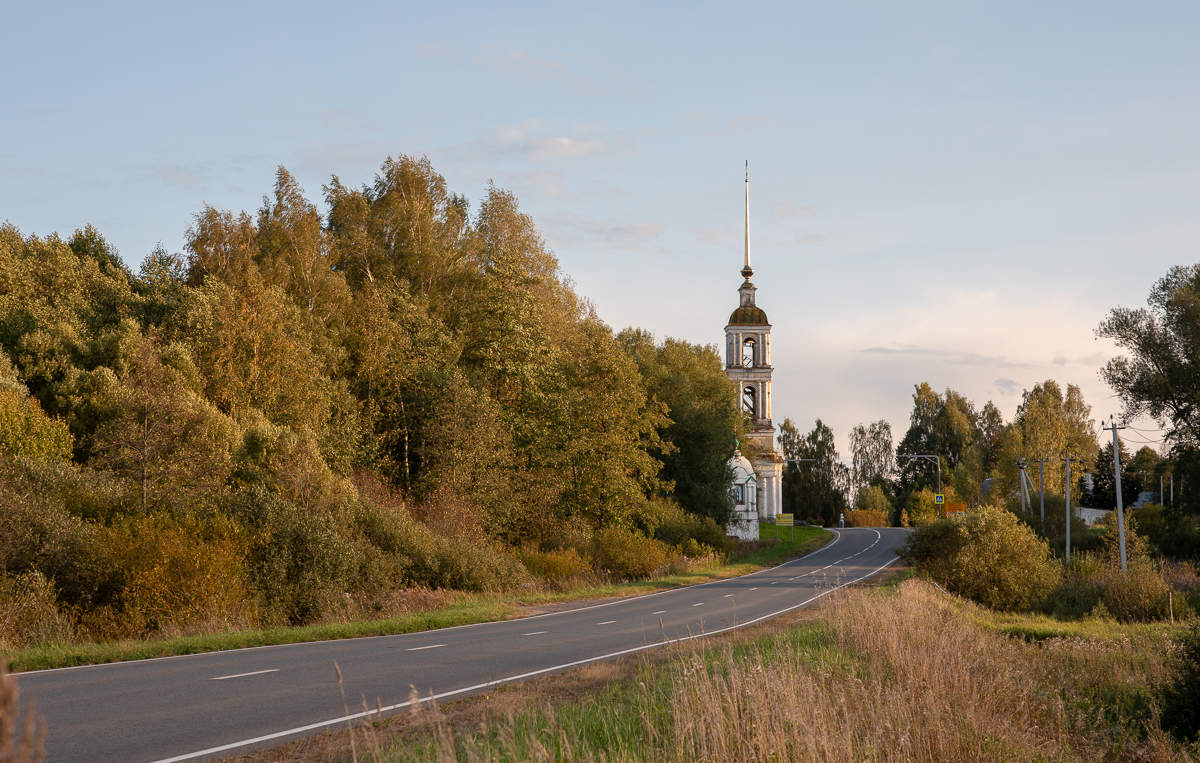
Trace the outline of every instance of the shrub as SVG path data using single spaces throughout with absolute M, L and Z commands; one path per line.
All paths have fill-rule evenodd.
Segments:
M 884 527 L 888 526 L 888 520 L 887 513 L 879 510 L 865 509 L 852 509 L 845 512 L 847 525 L 851 527 Z
M 904 558 L 951 591 L 993 608 L 1003 610 L 1027 609 L 1042 601 L 1059 580 L 1060 572 L 1045 541 L 1040 539 L 1011 512 L 991 507 L 983 507 L 973 513 L 940 520 L 919 528 L 913 532 L 901 553 Z
M 686 556 L 704 555 L 719 551 L 723 552 L 730 549 L 729 537 L 721 526 L 711 517 L 688 513 L 674 501 L 660 498 L 651 500 L 634 514 L 634 525 L 645 534 L 671 546 L 692 549 L 696 554 L 684 552 Z
M 532 575 L 555 584 L 559 584 L 583 577 L 592 571 L 587 559 L 573 548 L 543 551 L 525 550 L 519 551 L 519 558 Z
M 313 622 L 340 605 L 343 593 L 350 589 L 349 581 L 360 568 L 356 549 L 341 532 L 331 516 L 305 511 L 259 484 L 238 492 L 230 506 L 231 513 L 255 530 L 248 554 L 251 580 L 271 618 L 295 625 Z
M 665 569 L 676 557 L 670 547 L 658 540 L 618 526 L 610 526 L 599 531 L 595 537 L 594 555 L 597 567 L 620 579 L 631 579 L 649 577 Z
M 1102 581 L 1106 573 L 1106 566 L 1098 555 L 1088 552 L 1073 553 L 1070 564 L 1066 567 L 1062 581 L 1047 597 L 1043 607 L 1046 612 L 1060 618 L 1081 618 L 1092 612 L 1100 602 L 1103 589 Z
M 1147 560 L 1138 560 L 1129 564 L 1127 572 L 1123 573 L 1119 569 L 1109 569 L 1101 584 L 1101 599 L 1106 610 L 1116 619 L 1123 622 L 1145 622 L 1159 620 L 1167 617 L 1169 588 L 1155 565 Z
M 208 522 L 155 515 L 149 517 L 131 518 L 108 530 L 106 543 L 113 551 L 125 576 L 125 585 L 120 595 L 122 621 L 129 632 L 104 636 L 162 634 L 251 627 L 258 622 L 256 607 L 249 588 L 245 563 L 247 539 L 241 528 L 227 518 L 217 516 Z
M 59 609 L 54 584 L 37 570 L 30 570 L 11 577 L 0 576 L 0 652 L 40 644 L 71 640 L 74 634 L 73 624 L 70 618 Z
M 14 575 L 33 570 L 54 581 L 60 601 L 71 606 L 89 607 L 109 601 L 120 588 L 120 570 L 103 542 L 97 526 L 72 515 L 36 491 L 34 486 L 5 470 L 0 464 L 0 529 L 0 572 Z
M 860 489 L 854 503 L 858 510 L 863 510 L 881 513 L 885 519 L 879 526 L 886 526 L 888 523 L 887 519 L 891 514 L 894 508 L 891 499 L 881 485 L 873 484 Z
M 414 518 L 405 506 L 397 500 L 382 498 L 377 501 L 355 501 L 349 522 L 373 548 L 372 561 L 394 585 L 415 585 L 433 588 L 452 588 L 475 591 L 511 590 L 528 578 L 522 563 L 494 543 L 472 531 L 452 539 L 439 535 Z
M 1162 727 L 1184 742 L 1196 740 L 1200 733 L 1200 624 L 1195 624 L 1188 635 L 1182 641 L 1176 661 L 1174 677 L 1163 688 L 1161 696 L 1162 711 L 1161 718 Z

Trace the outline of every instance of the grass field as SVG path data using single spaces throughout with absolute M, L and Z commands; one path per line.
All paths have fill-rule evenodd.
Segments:
M 1064 625 L 1059 633 L 1040 619 L 996 615 L 944 593 L 920 580 L 908 579 L 884 589 L 852 590 L 831 597 L 813 620 L 792 623 L 766 635 L 744 636 L 703 648 L 680 649 L 668 658 L 644 659 L 621 678 L 565 700 L 557 700 L 550 682 L 540 694 L 524 690 L 524 702 L 504 701 L 501 691 L 488 701 L 498 710 L 456 722 L 453 709 L 428 709 L 399 736 L 366 725 L 356 729 L 356 748 L 377 760 L 882 760 L 1188 760 L 1200 752 L 1180 746 L 1156 727 L 1154 688 L 1165 676 L 1178 625 L 1124 626 L 1107 620 Z
M 452 592 L 435 598 L 441 605 L 427 610 L 381 620 L 334 623 L 296 627 L 197 634 L 165 639 L 73 644 L 53 644 L 21 650 L 8 655 L 9 668 L 14 671 L 32 670 L 196 653 L 255 646 L 406 633 L 466 624 L 506 619 L 528 612 L 529 608 L 565 602 L 633 595 L 705 582 L 711 580 L 745 574 L 819 548 L 832 537 L 827 531 L 813 527 L 798 527 L 790 539 L 786 528 L 779 542 L 773 541 L 771 525 L 764 525 L 765 544 L 732 562 L 701 564 L 685 572 L 646 580 L 576 587 L 566 590 L 536 590 L 505 594 L 479 594 Z

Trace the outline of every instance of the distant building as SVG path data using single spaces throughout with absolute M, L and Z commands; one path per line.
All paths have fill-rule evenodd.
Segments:
M 746 225 L 744 263 L 741 274 L 745 281 L 738 287 L 739 305 L 732 313 L 724 330 L 726 341 L 726 374 L 737 385 L 740 407 L 748 425 L 747 437 L 753 457 L 754 503 L 759 518 L 773 521 L 781 509 L 783 458 L 775 448 L 775 428 L 772 421 L 772 404 L 771 326 L 764 311 L 755 304 L 756 286 L 750 281 L 755 272 L 750 265 L 748 224 L 749 220 L 748 192 L 749 184 L 747 170 L 746 185 Z M 746 459 L 738 451 L 728 464 L 736 471 Z M 736 481 L 732 487 L 736 495 L 739 486 Z M 730 534 L 737 535 L 731 525 Z M 757 540 L 757 526 L 753 537 Z
M 757 500 L 757 482 L 751 462 L 741 454 L 740 450 L 735 449 L 735 453 L 728 463 L 732 472 L 732 492 L 734 503 L 734 514 L 727 526 L 727 534 L 745 540 L 759 540 Z

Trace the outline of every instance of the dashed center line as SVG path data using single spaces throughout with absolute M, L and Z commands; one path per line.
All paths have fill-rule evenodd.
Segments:
M 524 636 L 528 636 L 541 635 L 546 633 L 549 631 L 535 631 L 537 632 L 532 632 L 521 634 Z
M 614 620 L 609 620 L 607 621 L 603 621 L 596 624 L 600 625 L 604 625 L 611 624 L 617 622 Z
M 281 669 L 263 669 L 265 670 L 254 671 L 245 673 L 235 674 L 217 677 L 214 677 L 210 680 L 222 680 L 259 675 L 269 673 L 277 672 Z
M 705 603 L 703 602 L 698 602 L 691 605 L 694 607 L 702 606 Z
M 662 614 L 666 612 L 666 610 L 659 610 L 654 612 L 650 614 L 655 615 Z
M 758 590 L 758 587 L 753 587 L 747 590 L 752 591 Z
M 428 645 L 410 648 L 406 649 L 406 651 L 416 651 L 444 647 L 447 645 L 445 644 L 434 644 L 432 645 Z

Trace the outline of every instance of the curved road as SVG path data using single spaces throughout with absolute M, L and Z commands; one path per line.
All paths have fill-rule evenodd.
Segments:
M 339 665 L 352 718 L 359 718 L 364 696 L 373 713 L 378 704 L 385 714 L 410 706 L 413 687 L 424 701 L 467 695 L 495 686 L 647 649 L 667 643 L 744 627 L 808 604 L 831 591 L 869 577 L 894 562 L 907 530 L 862 528 L 840 530 L 833 542 L 806 556 L 750 575 L 525 618 L 401 635 L 274 646 L 17 674 L 23 698 L 32 699 L 47 722 L 46 754 L 49 761 L 174 761 L 214 758 L 317 732 L 348 720 L 332 663 Z

